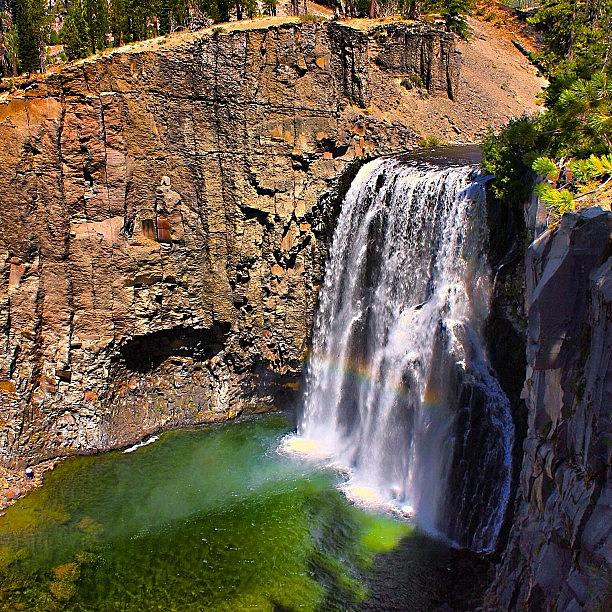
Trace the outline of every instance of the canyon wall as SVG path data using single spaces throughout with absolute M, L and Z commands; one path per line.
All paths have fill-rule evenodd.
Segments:
M 133 45 L 25 83 L 0 102 L 0 504 L 16 494 L 5 483 L 21 481 L 24 466 L 66 455 L 127 445 L 163 427 L 228 419 L 244 411 L 266 410 L 290 401 L 305 359 L 324 260 L 340 199 L 358 166 L 368 157 L 410 149 L 424 135 L 475 141 L 486 127 L 524 112 L 528 92 L 540 86 L 534 76 L 520 98 L 509 89 L 511 71 L 493 79 L 504 58 L 481 30 L 465 50 L 463 77 L 453 37 L 423 24 L 391 23 L 362 28 L 340 23 L 299 23 L 295 21 L 263 27 L 238 25 Z M 596 609 L 605 595 L 610 533 L 610 439 L 612 304 L 610 248 L 611 213 L 567 215 L 559 228 L 538 238 L 527 257 L 528 375 L 523 394 L 529 416 L 518 494 L 508 545 L 487 600 L 491 609 Z M 518 384 L 523 362 L 518 328 L 524 323 L 520 312 L 503 311 L 489 328 L 494 363 L 507 390 Z M 493 266 L 498 270 L 495 309 L 517 291 L 522 274 L 504 274 L 507 253 L 520 253 L 519 241 L 502 245 Z M 515 236 L 501 214 L 496 217 L 501 234 Z M 523 403 L 516 401 L 515 417 L 523 419 Z
M 442 98 L 450 105 L 457 92 L 460 59 L 453 36 L 423 25 L 388 24 L 361 31 L 338 23 L 287 23 L 270 27 L 182 34 L 114 51 L 24 85 L 0 104 L 0 470 L 23 470 L 24 466 L 57 456 L 126 445 L 164 426 L 226 419 L 245 410 L 269 409 L 294 387 L 305 357 L 325 249 L 337 200 L 359 159 L 408 147 L 419 138 L 405 102 L 404 123 L 386 119 L 384 112 L 400 92 L 423 98 Z M 403 79 L 420 85 L 410 92 L 399 84 Z
M 528 413 L 528 426 L 516 505 L 508 544 L 487 599 L 487 610 L 605 610 L 609 604 L 609 571 L 612 561 L 612 487 L 610 483 L 612 379 L 612 214 L 595 207 L 580 214 L 565 215 L 557 229 L 547 231 L 534 241 L 526 255 L 527 377 L 523 391 Z

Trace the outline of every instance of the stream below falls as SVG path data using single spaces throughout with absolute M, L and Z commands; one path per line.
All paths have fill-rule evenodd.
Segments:
M 45 485 L 11 507 L 0 520 L 0 610 L 232 610 L 381 610 L 397 596 L 408 610 L 430 610 L 444 603 L 448 593 L 451 556 L 458 553 L 414 528 L 409 522 L 385 514 L 368 512 L 351 505 L 337 487 L 343 480 L 341 473 L 277 453 L 279 442 L 291 429 L 286 417 L 274 415 L 232 424 L 166 433 L 156 442 L 128 454 L 119 451 L 70 459 L 45 476 Z

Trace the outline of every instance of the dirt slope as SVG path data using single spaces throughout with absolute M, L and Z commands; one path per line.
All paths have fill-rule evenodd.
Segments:
M 434 136 L 445 142 L 454 143 L 478 142 L 489 128 L 499 129 L 509 118 L 540 112 L 537 96 L 547 81 L 539 75 L 538 71 L 514 46 L 508 38 L 500 36 L 499 31 L 491 24 L 473 19 L 469 19 L 471 35 L 468 41 L 459 41 L 458 48 L 462 55 L 460 82 L 455 101 L 451 104 L 445 99 L 435 98 L 418 89 L 407 90 L 402 87 L 390 87 L 388 82 L 380 85 L 385 89 L 377 92 L 373 99 L 385 101 L 385 105 L 373 109 L 373 114 L 390 121 L 405 121 L 405 108 L 411 108 L 410 118 L 413 125 L 428 126 L 425 130 L 421 128 L 422 136 Z

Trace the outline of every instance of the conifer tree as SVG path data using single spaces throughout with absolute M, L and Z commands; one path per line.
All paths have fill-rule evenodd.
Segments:
M 419 18 L 421 9 L 419 0 L 408 0 L 407 13 L 407 17 L 414 20 Z
M 468 35 L 468 27 L 466 17 L 470 12 L 471 8 L 471 0 L 399 0 L 397 6 L 402 14 L 409 19 L 418 19 L 422 13 L 440 13 L 445 21 L 446 29 L 457 34 L 462 38 L 466 39 Z M 383 0 L 384 3 L 390 0 Z
M 463 39 L 467 39 L 469 31 L 466 16 L 470 10 L 470 0 L 444 0 L 441 11 L 441 15 L 445 19 L 446 29 L 451 32 L 455 33 Z
M 126 0 L 110 0 L 109 15 L 109 28 L 113 38 L 113 42 L 114 46 L 120 46 L 127 42 L 127 38 L 129 29 L 128 19 L 126 9 Z
M 576 78 L 588 79 L 599 67 L 610 74 L 612 70 L 612 3 L 608 0 L 544 0 L 541 6 L 529 22 L 542 32 L 544 40 L 544 51 L 538 54 L 538 59 L 549 73 L 551 85 L 547 90 L 547 104 L 552 105 L 558 98 L 562 91 L 570 87 Z
M 234 6 L 234 0 L 196 0 L 196 5 L 202 14 L 216 21 L 220 22 L 229 21 L 231 8 Z
M 277 0 L 263 0 L 263 13 L 266 15 L 271 16 L 275 16 L 276 14 L 276 10 Z
M 159 19 L 159 35 L 165 35 L 170 33 L 172 28 L 171 19 L 171 9 L 169 0 L 161 0 L 160 4 L 157 11 Z
M 72 0 L 68 10 L 60 36 L 64 46 L 64 50 L 69 60 L 72 60 L 85 57 L 94 51 L 91 46 L 91 38 L 84 15 L 84 8 L 81 0 Z
M 177 26 L 185 24 L 188 18 L 189 14 L 189 5 L 187 0 L 170 0 L 170 8 L 171 22 L 173 26 Z
M 45 0 L 13 0 L 13 22 L 15 26 L 18 43 L 18 57 L 19 69 L 23 71 L 35 71 L 44 69 L 44 49 L 48 33 L 48 17 Z
M 245 16 L 249 19 L 254 17 L 257 11 L 257 5 L 255 0 L 235 0 L 235 4 L 236 16 L 238 20 L 243 19 Z
M 107 47 L 107 35 L 109 24 L 108 5 L 106 0 L 82 0 L 83 16 L 86 22 L 89 36 L 89 46 L 93 52 L 103 49 Z
M 555 220 L 574 206 L 574 194 L 583 190 L 576 200 L 604 188 L 611 177 L 612 151 L 612 3 L 608 0 L 544 0 L 530 22 L 542 31 L 545 47 L 537 56 L 550 81 L 544 102 L 544 111 L 533 117 L 513 122 L 498 135 L 490 132 L 483 145 L 485 170 L 495 175 L 492 187 L 498 197 L 511 205 L 522 206 L 532 187 L 533 172 L 547 176 L 548 182 L 537 189 L 541 200 L 549 209 L 551 219 Z M 586 194 L 580 184 L 584 178 L 602 183 L 598 186 L 588 185 Z M 551 169 L 558 175 L 552 180 Z
M 0 0 L 0 77 L 15 75 L 17 71 L 17 63 L 18 43 L 16 29 L 12 22 L 12 17 L 9 5 L 7 0 Z
M 148 22 L 153 13 L 150 9 L 152 6 L 150 2 L 146 0 L 127 0 L 125 2 L 130 40 L 134 41 L 146 39 L 148 36 Z
M 189 7 L 186 0 L 159 0 L 159 4 L 156 11 L 159 19 L 159 34 L 163 35 L 171 32 L 176 27 L 185 24 L 189 15 Z

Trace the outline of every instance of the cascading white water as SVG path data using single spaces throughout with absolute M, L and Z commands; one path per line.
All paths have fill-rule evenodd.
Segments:
M 350 470 L 349 491 L 375 496 L 379 501 L 412 512 L 421 525 L 473 550 L 491 550 L 498 535 L 509 494 L 513 428 L 508 400 L 490 371 L 484 350 L 481 329 L 489 309 L 489 273 L 484 252 L 486 233 L 484 189 L 474 166 L 441 166 L 422 161 L 380 158 L 361 168 L 344 200 L 334 237 L 315 323 L 312 352 L 307 372 L 304 412 L 298 427 L 298 441 Z

